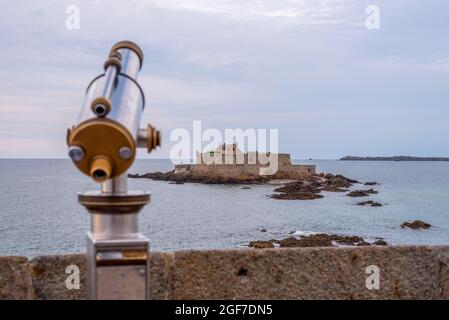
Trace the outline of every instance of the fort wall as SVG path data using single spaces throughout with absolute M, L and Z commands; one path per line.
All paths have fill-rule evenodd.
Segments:
M 237 161 L 239 155 L 226 154 L 214 159 L 214 163 L 207 162 L 207 159 L 198 160 L 196 164 L 178 165 L 175 166 L 175 173 L 190 173 L 194 175 L 200 175 L 217 174 L 232 178 L 236 178 L 240 176 L 256 176 L 261 174 L 261 168 L 267 167 L 270 165 L 261 164 L 257 153 L 253 152 L 254 153 L 240 154 L 241 158 L 242 157 L 240 162 Z M 310 175 L 316 173 L 316 166 L 312 165 L 292 165 L 290 154 L 277 154 L 277 162 L 278 172 L 293 177 L 303 175 Z M 205 154 L 199 154 L 204 157 Z

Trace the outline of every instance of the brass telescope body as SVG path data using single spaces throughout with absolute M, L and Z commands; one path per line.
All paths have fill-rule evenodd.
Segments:
M 89 299 L 146 299 L 148 292 L 148 262 L 149 240 L 138 232 L 138 213 L 150 200 L 150 194 L 142 191 L 129 191 L 127 184 L 127 171 L 134 161 L 137 147 L 145 147 L 149 152 L 160 145 L 160 133 L 149 124 L 146 129 L 139 129 L 141 118 L 145 105 L 145 98 L 137 78 L 143 62 L 143 53 L 137 45 L 128 41 L 122 41 L 113 46 L 104 65 L 105 72 L 94 79 L 87 88 L 78 121 L 67 133 L 67 143 L 69 147 L 69 155 L 79 170 L 101 184 L 101 190 L 83 192 L 78 195 L 78 201 L 89 211 L 91 218 L 91 228 L 87 235 L 87 270 Z

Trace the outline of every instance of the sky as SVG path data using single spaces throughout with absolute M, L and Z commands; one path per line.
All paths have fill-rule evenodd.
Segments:
M 66 130 L 75 123 L 88 83 L 99 74 L 111 46 L 119 40 L 135 41 L 144 51 L 145 61 L 139 80 L 148 100 L 141 125 L 150 122 L 162 131 L 163 147 L 152 153 L 151 158 L 167 158 L 174 143 L 169 134 L 180 127 L 191 131 L 193 121 L 201 120 L 203 129 L 216 128 L 223 131 L 228 128 L 278 129 L 279 151 L 289 153 L 295 158 L 334 159 L 347 155 L 372 156 L 405 155 L 428 156 L 449 156 L 449 1 L 440 0 L 215 0 L 116 0 L 100 1 L 22 0 L 8 3 L 0 12 L 0 158 L 67 158 Z M 368 29 L 365 24 L 369 14 L 365 11 L 370 4 L 380 9 L 379 29 Z M 79 7 L 79 29 L 66 28 L 68 5 Z M 149 157 L 142 151 L 138 157 Z

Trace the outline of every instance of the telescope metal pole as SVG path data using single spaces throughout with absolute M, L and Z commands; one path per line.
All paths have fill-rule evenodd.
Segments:
M 123 175 L 103 182 L 101 192 L 89 192 L 79 195 L 79 200 L 89 211 L 91 215 L 91 229 L 87 236 L 87 255 L 88 287 L 89 299 L 146 299 L 148 295 L 148 261 L 149 243 L 148 239 L 138 232 L 138 212 L 149 200 L 149 194 L 142 192 L 127 192 L 127 175 Z

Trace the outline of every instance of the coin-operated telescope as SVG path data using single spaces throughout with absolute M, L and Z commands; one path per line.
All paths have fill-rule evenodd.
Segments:
M 137 147 L 144 147 L 150 152 L 160 144 L 160 133 L 150 125 L 144 129 L 140 129 L 141 116 L 145 106 L 145 99 L 143 91 L 137 81 L 138 75 L 143 63 L 143 53 L 137 45 L 129 41 L 121 41 L 113 46 L 104 65 L 104 73 L 98 76 L 88 85 L 78 121 L 67 133 L 67 142 L 69 149 L 69 155 L 78 169 L 101 184 L 101 190 L 84 192 L 78 195 L 78 200 L 91 213 L 91 229 L 88 233 L 87 258 L 89 299 L 146 299 L 148 291 L 148 258 L 149 240 L 138 232 L 138 211 L 150 201 L 150 193 L 138 191 L 127 191 L 127 171 L 134 161 Z

